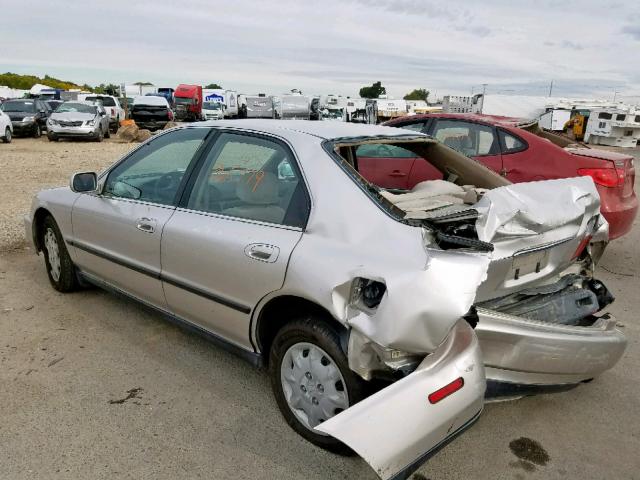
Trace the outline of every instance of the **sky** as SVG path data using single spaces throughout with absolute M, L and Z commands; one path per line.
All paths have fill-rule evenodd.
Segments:
M 243 93 L 283 93 L 295 87 L 309 94 L 335 94 L 357 96 L 359 88 L 380 80 L 390 96 L 399 97 L 416 88 L 426 88 L 433 96 L 478 93 L 485 83 L 487 93 L 547 95 L 553 79 L 553 96 L 575 96 L 612 99 L 640 102 L 640 0 L 619 1 L 593 0 L 459 0 L 440 1 L 422 0 L 276 0 L 219 2 L 214 0 L 140 0 L 97 2 L 66 0 L 40 1 L 0 2 L 2 49 L 0 55 L 0 71 L 52 76 L 89 85 L 149 81 L 158 86 L 175 86 L 179 83 L 209 84 L 214 82 Z

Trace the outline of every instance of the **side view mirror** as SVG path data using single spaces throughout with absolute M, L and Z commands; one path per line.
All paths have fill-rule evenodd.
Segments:
M 102 111 L 101 113 L 100 111 L 100 116 L 102 117 L 106 116 L 106 112 Z
M 70 185 L 71 191 L 78 193 L 95 191 L 97 188 L 97 174 L 94 172 L 80 172 L 72 175 Z

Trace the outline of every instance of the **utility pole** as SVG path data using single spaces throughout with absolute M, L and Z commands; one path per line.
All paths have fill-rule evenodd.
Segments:
M 547 96 L 551 97 L 552 96 L 553 82 L 553 78 L 550 83 L 549 91 L 549 95 Z
M 620 93 L 617 91 L 618 90 L 614 88 L 614 93 L 613 100 L 614 104 L 616 101 L 617 93 Z
M 488 84 L 484 83 L 481 85 L 483 86 L 483 90 L 482 93 L 484 97 L 486 90 L 486 88 Z

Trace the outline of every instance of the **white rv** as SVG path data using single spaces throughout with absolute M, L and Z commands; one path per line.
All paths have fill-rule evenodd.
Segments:
M 594 145 L 604 145 L 631 148 L 636 147 L 640 138 L 640 110 L 636 110 L 631 108 L 618 108 L 610 109 L 593 109 L 590 114 L 585 133 L 584 142 Z

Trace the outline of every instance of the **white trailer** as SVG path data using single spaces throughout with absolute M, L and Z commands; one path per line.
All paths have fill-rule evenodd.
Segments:
M 561 131 L 564 129 L 564 125 L 570 120 L 571 116 L 571 110 L 562 109 L 558 109 L 552 108 L 540 116 L 538 123 L 541 128 L 552 131 Z
M 287 94 L 278 97 L 274 97 L 277 118 L 284 119 L 302 119 L 309 120 L 311 111 L 311 98 L 297 93 Z
M 237 118 L 239 113 L 238 98 L 237 92 L 233 90 L 223 89 L 203 89 L 203 102 L 219 102 L 223 104 L 224 116 L 226 118 Z
M 247 95 L 243 97 L 246 104 L 246 118 L 274 118 L 275 114 L 274 107 L 274 100 L 272 96 L 264 96 L 260 95 L 256 96 L 251 96 Z
M 151 93 L 157 93 L 157 87 L 154 85 L 131 85 L 123 84 L 125 88 L 125 92 L 120 92 L 120 96 L 133 97 L 140 96 L 144 96 Z
M 628 148 L 632 148 L 636 147 L 640 138 L 640 110 L 619 108 L 613 109 L 593 109 L 590 114 L 585 133 L 584 142 L 594 145 L 604 145 Z

